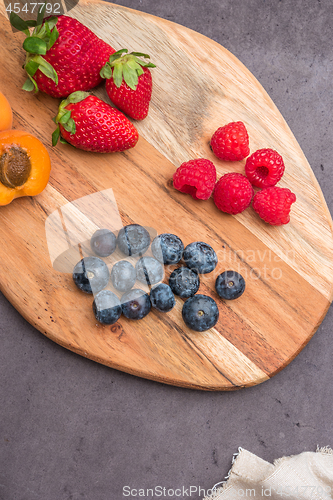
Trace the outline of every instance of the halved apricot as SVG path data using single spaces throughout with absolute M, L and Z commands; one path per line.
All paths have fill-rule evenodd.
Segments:
M 12 125 L 13 118 L 11 106 L 5 96 L 0 92 L 0 131 L 11 129 Z
M 15 198 L 25 196 L 33 196 L 38 194 L 43 191 L 47 184 L 49 179 L 51 168 L 50 158 L 46 147 L 35 137 L 29 133 L 24 131 L 10 130 L 0 132 L 0 205 L 5 205 L 11 202 Z

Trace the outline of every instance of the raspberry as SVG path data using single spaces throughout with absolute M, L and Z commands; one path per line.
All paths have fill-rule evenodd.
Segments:
M 195 159 L 182 163 L 173 176 L 173 184 L 176 189 L 183 193 L 188 193 L 195 199 L 207 200 L 213 192 L 216 180 L 216 169 L 214 165 L 210 160 L 204 159 Z
M 270 187 L 256 193 L 253 200 L 253 207 L 254 209 L 264 221 L 272 225 L 278 225 L 287 224 L 290 220 L 290 215 L 289 215 L 291 206 L 296 200 L 296 195 L 286 188 L 275 187 Z
M 251 183 L 255 186 L 261 188 L 265 188 L 273 186 L 282 178 L 285 168 L 282 156 L 274 150 L 267 148 L 269 149 L 260 149 L 253 153 L 246 161 L 245 168 L 245 172 Z
M 245 176 L 239 173 L 227 173 L 220 178 L 215 187 L 214 194 L 214 201 L 217 207 L 222 211 L 231 214 L 237 214 L 245 210 L 250 205 L 254 192 L 250 182 Z
M 232 122 L 216 130 L 211 139 L 210 145 L 214 153 L 219 159 L 227 161 L 238 161 L 242 160 L 249 155 L 250 151 L 249 146 L 249 139 L 247 131 L 243 122 L 240 121 L 236 122 Z

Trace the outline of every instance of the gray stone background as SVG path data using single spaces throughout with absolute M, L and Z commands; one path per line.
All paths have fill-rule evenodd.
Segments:
M 122 487 L 141 488 L 178 488 L 194 486 L 207 490 L 227 475 L 233 453 L 241 446 L 270 461 L 283 455 L 315 450 L 317 446 L 332 445 L 332 332 L 333 316 L 331 308 L 313 339 L 292 363 L 272 379 L 256 387 L 234 392 L 207 393 L 168 386 L 134 377 L 97 364 L 72 353 L 50 341 L 26 322 L 4 297 L 0 295 L 0 395 L 0 500 L 121 500 L 124 496 Z M 333 56 L 332 47 L 333 6 L 330 0 L 124 0 L 115 3 L 159 16 L 186 26 L 215 40 L 228 49 L 248 67 L 274 100 L 300 144 L 320 184 L 331 212 L 333 208 L 333 178 L 331 160 L 333 152 L 332 105 Z M 197 500 L 202 496 L 194 493 L 190 498 Z

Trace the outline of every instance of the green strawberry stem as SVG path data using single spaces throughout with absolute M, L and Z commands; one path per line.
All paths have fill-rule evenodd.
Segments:
M 109 79 L 112 77 L 117 88 L 119 88 L 123 81 L 133 90 L 135 91 L 138 84 L 138 79 L 144 72 L 142 68 L 144 67 L 151 68 L 156 67 L 153 63 L 144 61 L 140 57 L 150 60 L 150 56 L 144 53 L 134 52 L 127 54 L 128 50 L 126 49 L 121 49 L 110 56 L 109 60 L 100 71 L 100 75 L 102 78 Z
M 61 124 L 66 131 L 70 132 L 73 136 L 76 132 L 76 128 L 75 121 L 71 117 L 71 111 L 64 108 L 69 104 L 77 103 L 83 100 L 91 94 L 87 93 L 89 92 L 77 91 L 71 94 L 65 99 L 60 103 L 57 116 L 54 118 L 54 122 L 58 125 L 52 135 L 52 145 L 55 146 L 59 140 L 63 143 L 68 143 L 61 137 L 59 124 Z
M 28 78 L 25 82 L 22 88 L 27 91 L 38 90 L 37 83 L 33 77 L 38 69 L 46 76 L 58 84 L 58 76 L 52 65 L 41 56 L 46 55 L 47 51 L 51 48 L 59 37 L 59 33 L 56 27 L 58 17 L 51 17 L 43 23 L 46 6 L 45 2 L 38 11 L 37 20 L 33 20 L 25 21 L 14 12 L 10 13 L 10 21 L 13 27 L 26 34 L 26 38 L 23 43 L 23 49 L 27 52 L 24 68 L 28 74 Z M 30 28 L 34 28 L 31 34 Z

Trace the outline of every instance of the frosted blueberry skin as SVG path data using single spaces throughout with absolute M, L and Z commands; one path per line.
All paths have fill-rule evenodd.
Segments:
M 116 247 L 117 239 L 114 233 L 107 229 L 100 229 L 95 232 L 91 238 L 90 243 L 91 248 L 95 254 L 101 257 L 106 257 L 110 255 L 115 251 Z
M 130 290 L 134 285 L 136 281 L 136 271 L 134 267 L 129 261 L 122 260 L 115 263 L 112 268 L 111 273 L 111 281 L 114 287 L 121 292 L 125 292 Z
M 212 272 L 215 268 L 217 264 L 218 260 L 217 256 L 215 252 L 211 246 L 206 243 L 202 242 L 193 242 L 186 246 L 183 254 L 183 258 L 187 266 L 191 269 L 195 271 L 199 274 L 206 274 Z
M 135 267 L 136 271 L 137 279 L 144 284 L 153 285 L 159 282 L 163 279 L 164 275 L 164 268 L 162 264 L 158 260 L 150 256 L 141 257 L 137 262 Z
M 192 296 L 199 290 L 200 282 L 198 274 L 194 271 L 185 266 L 181 266 L 172 272 L 169 278 L 169 285 L 173 293 L 183 298 L 187 298 Z
M 109 281 L 109 271 L 107 266 L 103 260 L 97 257 L 89 256 L 90 257 L 85 257 L 75 265 L 73 272 L 73 278 L 74 282 L 79 289 L 86 293 L 91 294 L 97 293 L 106 287 Z
M 175 305 L 176 301 L 173 293 L 169 285 L 161 283 L 152 288 L 150 292 L 150 298 L 152 306 L 156 309 L 161 312 L 169 312 Z
M 143 318 L 150 312 L 151 308 L 151 304 L 149 294 L 144 291 L 140 289 L 132 289 L 121 297 L 122 312 L 126 318 L 131 319 L 138 320 Z
M 216 302 L 211 297 L 201 294 L 197 294 L 185 301 L 182 310 L 182 316 L 186 325 L 191 329 L 198 332 L 202 332 L 210 329 L 217 323 L 219 316 L 219 311 Z
M 151 250 L 155 258 L 166 265 L 173 264 L 177 264 L 181 260 L 183 253 L 184 249 L 184 245 L 180 238 L 174 234 L 168 233 L 164 233 L 155 237 L 151 245 Z
M 221 298 L 228 300 L 233 300 L 240 297 L 244 293 L 245 289 L 245 281 L 243 277 L 237 272 L 232 270 L 227 270 L 219 275 L 216 280 L 215 285 L 216 291 Z
M 121 252 L 127 256 L 142 254 L 147 250 L 150 244 L 150 235 L 148 231 L 144 227 L 137 224 L 132 224 L 123 227 L 118 234 L 117 241 L 118 247 Z
M 108 290 L 102 290 L 95 296 L 93 304 L 93 310 L 95 317 L 99 322 L 103 324 L 110 325 L 116 323 L 120 317 L 122 313 L 122 307 L 119 298 L 112 292 Z

